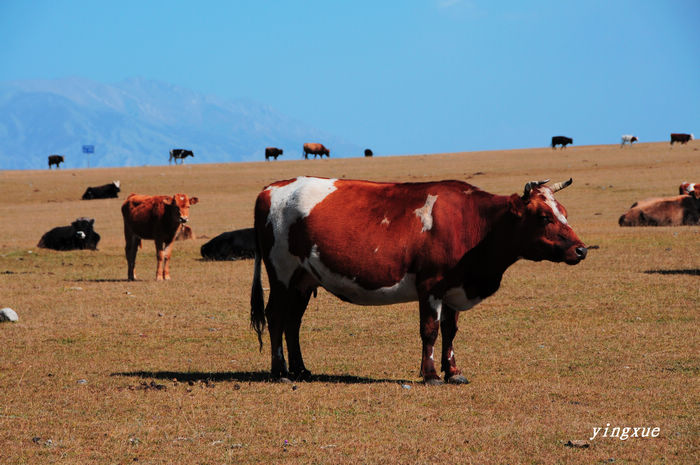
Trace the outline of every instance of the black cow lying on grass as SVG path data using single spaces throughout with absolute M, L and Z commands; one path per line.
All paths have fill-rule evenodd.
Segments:
M 254 258 L 255 254 L 255 234 L 253 228 L 247 228 L 223 233 L 215 237 L 203 245 L 200 250 L 203 258 L 214 260 L 233 260 L 249 258 Z
M 82 249 L 96 250 L 101 236 L 93 230 L 94 219 L 82 217 L 77 219 L 69 226 L 56 227 L 44 234 L 37 245 L 37 247 L 63 251 L 70 250 L 84 250 Z
M 100 186 L 94 187 L 88 187 L 82 197 L 82 200 L 100 199 L 113 198 L 117 198 L 120 191 L 120 181 L 116 180 L 111 183 Z

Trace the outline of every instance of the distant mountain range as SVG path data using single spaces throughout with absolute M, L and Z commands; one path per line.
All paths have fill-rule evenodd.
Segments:
M 277 112 L 267 105 L 245 100 L 226 100 L 157 81 L 135 78 L 111 85 L 80 78 L 0 82 L 0 169 L 44 169 L 48 167 L 47 158 L 50 154 L 62 154 L 67 159 L 62 167 L 75 168 L 91 167 L 143 166 L 168 164 L 169 149 L 182 148 L 193 150 L 196 158 L 187 158 L 186 163 L 211 163 L 264 160 L 265 146 L 275 146 L 285 150 L 281 159 L 300 159 L 304 142 L 321 142 L 331 148 L 332 157 L 361 156 L 362 148 L 333 135 L 328 134 Z M 95 153 L 88 156 L 82 153 L 82 145 L 94 145 Z

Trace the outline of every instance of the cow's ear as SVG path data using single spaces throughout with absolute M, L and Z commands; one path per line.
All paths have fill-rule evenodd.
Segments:
M 165 197 L 162 202 L 166 205 L 171 205 L 176 202 L 174 197 Z
M 94 225 L 95 219 L 90 219 L 90 222 L 89 220 L 90 225 Z
M 190 197 L 189 200 L 189 204 L 192 205 L 197 204 L 199 202 L 198 197 Z
M 525 209 L 525 204 L 523 200 L 520 196 L 516 194 L 512 194 L 509 198 L 508 202 L 508 206 L 511 213 L 520 219 L 522 217 Z

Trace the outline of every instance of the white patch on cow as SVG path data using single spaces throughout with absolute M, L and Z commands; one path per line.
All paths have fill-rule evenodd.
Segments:
M 380 247 L 376 247 L 374 250 L 375 255 L 378 251 L 380 249 L 378 248 Z
M 77 231 L 76 234 L 80 239 L 84 239 L 86 238 L 86 234 L 82 231 Z
M 429 305 L 435 310 L 437 317 L 436 315 L 436 320 L 439 322 L 441 319 L 442 304 L 442 300 L 440 299 L 435 298 L 434 296 L 430 295 L 428 298 Z
M 285 186 L 270 186 L 266 189 L 270 191 L 270 208 L 267 223 L 272 225 L 274 237 L 274 243 L 270 253 L 270 257 L 275 266 L 278 279 L 287 287 L 294 272 L 300 265 L 298 258 L 293 256 L 289 253 L 289 232 L 291 225 L 300 219 L 307 217 L 315 206 L 322 202 L 326 197 L 337 189 L 334 184 L 337 179 L 327 179 L 300 177 Z
M 421 220 L 422 226 L 421 232 L 429 231 L 432 227 L 433 223 L 432 212 L 433 207 L 438 197 L 437 195 L 431 195 L 429 194 L 423 207 L 416 209 L 414 212 L 419 219 Z
M 568 224 L 566 217 L 562 214 L 557 205 L 557 203 L 554 199 L 553 195 L 549 189 L 543 189 L 542 192 L 545 198 L 545 203 L 550 207 L 554 214 L 557 219 L 562 223 L 566 225 Z
M 434 360 L 434 346 L 431 350 L 431 353 L 429 357 L 432 360 Z
M 482 298 L 476 297 L 471 299 L 467 297 L 464 288 L 460 286 L 461 287 L 452 288 L 447 291 L 443 297 L 443 303 L 456 311 L 465 311 L 470 309 L 482 301 Z
M 455 355 L 453 350 L 450 350 L 450 354 L 449 355 L 448 360 L 453 360 Z
M 356 278 L 348 278 L 332 271 L 324 264 L 317 245 L 314 245 L 309 257 L 302 262 L 301 266 L 318 279 L 320 285 L 330 292 L 359 305 L 381 305 L 417 301 L 416 278 L 415 274 L 407 274 L 399 281 L 393 285 L 371 290 L 365 289 L 356 283 Z
M 389 219 L 385 216 L 384 217 L 380 224 L 383 225 L 388 226 L 390 223 Z
M 120 188 L 120 182 L 119 180 L 115 180 L 114 182 L 113 180 L 113 184 L 116 186 L 114 187 Z

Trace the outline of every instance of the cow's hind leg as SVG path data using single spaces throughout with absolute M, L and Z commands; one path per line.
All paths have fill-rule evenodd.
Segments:
M 456 361 L 453 346 L 453 341 L 458 329 L 457 325 L 459 313 L 447 306 L 443 304 L 441 321 L 442 347 L 441 368 L 445 375 L 445 381 L 451 384 L 468 384 L 467 378 L 462 375 L 460 370 L 456 367 Z
M 289 377 L 289 374 L 284 356 L 282 339 L 285 323 L 285 316 L 287 292 L 283 285 L 271 283 L 269 296 L 265 311 L 270 339 L 271 361 L 271 377 L 274 379 L 285 379 Z
M 287 303 L 287 309 L 285 317 L 284 332 L 289 359 L 289 374 L 292 379 L 307 380 L 311 379 L 311 372 L 305 368 L 300 346 L 299 335 L 302 318 L 309 301 L 312 290 L 300 291 L 294 288 L 290 290 Z
M 420 332 L 422 343 L 422 356 L 420 374 L 423 378 L 425 383 L 433 385 L 443 383 L 436 371 L 434 364 L 434 347 L 438 334 L 440 325 L 439 321 L 442 305 L 442 301 L 432 298 L 423 298 L 419 300 L 420 320 Z

